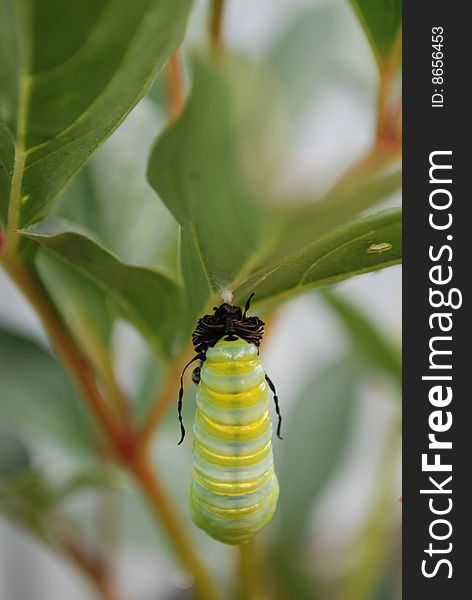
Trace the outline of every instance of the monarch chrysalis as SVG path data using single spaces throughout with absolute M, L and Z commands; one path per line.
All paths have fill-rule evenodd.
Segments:
M 264 331 L 264 324 L 258 317 L 246 317 L 252 294 L 244 309 L 225 303 L 213 309 L 215 313 L 201 317 L 192 336 L 193 345 L 197 354 L 185 367 L 181 377 L 178 410 L 182 443 L 185 433 L 182 417 L 183 377 L 186 368 L 196 360 L 201 363 L 193 372 L 192 378 L 198 385 L 194 431 L 192 477 L 190 496 L 193 519 L 196 525 L 221 542 L 235 545 L 245 543 L 272 519 L 279 493 L 279 488 L 274 469 L 271 440 L 272 426 L 269 415 L 269 387 L 273 393 L 278 420 L 277 434 L 280 438 L 281 417 L 275 387 L 260 365 L 258 348 Z

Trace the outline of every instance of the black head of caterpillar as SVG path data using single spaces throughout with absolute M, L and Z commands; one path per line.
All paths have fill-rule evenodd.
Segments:
M 264 332 L 264 322 L 257 317 L 246 317 L 254 294 L 253 292 L 246 302 L 244 311 L 239 307 L 225 303 L 213 308 L 213 314 L 205 315 L 198 320 L 197 325 L 192 335 L 192 341 L 196 354 L 183 369 L 180 379 L 180 385 L 178 405 L 178 415 L 181 432 L 181 438 L 178 444 L 183 442 L 185 435 L 185 430 L 182 418 L 183 378 L 187 367 L 196 361 L 200 361 L 200 365 L 195 368 L 192 374 L 192 379 L 197 385 L 200 381 L 201 366 L 205 360 L 207 348 L 214 346 L 220 339 L 224 338 L 229 341 L 237 339 L 238 337 L 259 348 Z M 278 419 L 277 436 L 282 439 L 280 433 L 282 419 L 279 408 L 275 386 L 266 374 L 266 380 L 273 394 Z
M 238 337 L 248 342 L 254 344 L 258 349 L 264 332 L 264 322 L 257 317 L 246 317 L 248 309 L 249 311 L 251 301 L 254 294 L 251 294 L 247 301 L 243 312 L 240 307 L 224 303 L 217 307 L 213 307 L 213 314 L 205 315 L 199 319 L 196 327 L 192 335 L 192 341 L 196 352 L 202 364 L 205 359 L 206 352 L 209 347 L 213 347 L 220 339 L 224 338 L 229 341 Z M 194 383 L 198 384 L 200 380 L 200 374 L 201 364 L 192 371 L 192 379 Z
M 229 341 L 238 337 L 258 347 L 264 333 L 264 322 L 257 317 L 246 317 L 248 309 L 249 311 L 251 301 L 254 294 L 251 294 L 247 301 L 243 312 L 240 307 L 235 306 L 225 303 L 213 308 L 214 313 L 210 315 L 205 315 L 200 318 L 192 335 L 192 341 L 197 354 L 204 356 L 208 348 L 214 346 L 221 338 L 226 337 Z

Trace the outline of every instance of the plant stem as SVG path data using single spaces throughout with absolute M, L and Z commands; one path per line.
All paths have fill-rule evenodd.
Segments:
M 261 588 L 261 581 L 259 573 L 258 562 L 256 554 L 256 549 L 254 539 L 244 544 L 239 547 L 240 562 L 239 563 L 239 588 L 237 596 L 238 600 L 262 600 L 263 596 Z
M 121 420 L 122 424 L 126 424 L 129 420 L 130 416 L 129 406 L 126 398 L 115 376 L 112 361 L 111 352 L 109 347 L 86 318 L 82 318 L 79 320 L 73 320 L 74 327 L 71 331 L 78 347 L 93 366 L 98 380 L 104 386 L 108 393 L 108 398 L 110 402 L 110 406 L 113 410 L 117 418 Z M 67 317 L 64 313 L 60 313 L 64 315 L 64 319 L 67 323 Z
M 221 597 L 207 573 L 206 569 L 193 549 L 182 524 L 176 515 L 170 502 L 164 493 L 163 489 L 148 459 L 142 455 L 138 455 L 135 462 L 130 465 L 130 469 L 140 486 L 152 510 L 160 520 L 166 532 L 183 564 L 193 576 L 197 595 L 203 600 L 216 600 Z
M 112 446 L 118 448 L 122 443 L 125 432 L 110 411 L 97 386 L 92 368 L 73 341 L 62 318 L 37 275 L 13 255 L 6 252 L 2 263 L 12 279 L 30 302 L 37 313 L 54 346 L 66 365 L 79 388 L 90 410 L 95 417 Z
M 391 106 L 391 97 L 393 84 L 397 75 L 401 58 L 402 38 L 400 32 L 389 55 L 380 68 L 380 80 L 378 100 L 377 127 L 377 131 L 376 138 L 378 147 L 386 146 L 388 148 L 391 146 L 396 147 L 401 145 L 401 140 L 398 134 L 398 130 L 396 126 L 398 112 L 401 111 L 401 96 L 394 107 Z
M 172 121 L 176 119 L 182 112 L 185 102 L 185 88 L 184 77 L 180 57 L 178 51 L 172 55 L 167 64 L 166 70 L 167 82 L 167 90 L 168 104 L 169 120 Z
M 106 387 L 109 393 L 110 398 L 113 402 L 117 415 L 123 423 L 129 423 L 130 417 L 130 408 L 122 389 L 115 376 L 111 358 L 109 353 L 104 353 L 101 376 Z
M 64 553 L 79 569 L 94 586 L 102 600 L 122 600 L 122 598 L 115 589 L 110 579 L 108 570 L 105 562 L 101 556 L 97 554 L 93 554 L 89 552 L 75 540 L 65 539 L 58 544 Z
M 18 240 L 17 230 L 20 222 L 20 209 L 22 198 L 22 187 L 23 177 L 26 159 L 26 137 L 28 117 L 28 111 L 31 86 L 31 82 L 28 75 L 30 64 L 30 47 L 24 49 L 19 66 L 18 95 L 18 102 L 17 125 L 15 145 L 15 152 L 9 203 L 7 226 L 6 232 L 7 244 L 12 251 L 15 250 Z
M 75 535 L 72 537 L 70 530 L 67 534 L 60 525 L 66 521 L 64 515 L 55 512 L 56 521 L 51 523 L 47 536 L 44 530 L 28 518 L 23 518 L 17 515 L 11 515 L 12 521 L 61 557 L 73 564 L 95 589 L 101 600 L 122 600 L 122 596 L 114 588 L 104 557 L 100 552 L 87 547 L 83 541 Z
M 21 197 L 22 180 L 26 157 L 23 139 L 22 137 L 15 150 L 15 155 L 10 198 L 7 227 L 6 233 L 7 243 L 9 247 L 14 248 L 18 240 L 18 236 L 16 233 L 16 229 L 18 228 Z
M 222 49 L 222 33 L 223 17 L 225 5 L 224 0 L 212 0 L 210 20 L 210 41 L 212 49 L 215 54 L 219 54 Z

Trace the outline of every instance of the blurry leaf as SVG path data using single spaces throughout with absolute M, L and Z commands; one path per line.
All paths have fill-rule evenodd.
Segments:
M 275 595 L 274 600 L 318 600 L 323 597 L 318 589 L 312 572 L 309 571 L 304 564 L 300 553 L 293 552 L 293 548 L 279 546 L 272 551 L 270 558 L 270 562 L 266 568 L 271 569 L 271 574 L 276 584 L 274 591 Z
M 19 438 L 7 431 L 0 429 L 0 489 L 4 480 L 8 480 L 23 474 L 31 469 L 31 459 L 28 451 Z
M 101 490 L 105 487 L 112 488 L 115 483 L 112 476 L 100 463 L 96 463 L 86 471 L 82 472 L 77 472 L 60 483 L 54 485 L 54 497 L 57 502 L 62 501 L 83 492 L 87 492 L 91 489 L 95 491 Z
M 146 165 L 152 143 L 163 124 L 163 119 L 158 110 L 149 99 L 144 98 L 96 153 L 91 160 L 62 196 L 55 213 L 86 227 L 94 232 L 100 242 L 123 261 L 163 269 L 174 277 L 177 271 L 178 226 L 166 207 L 156 198 L 156 194 L 146 180 Z
M 283 432 L 284 440 L 281 444 L 280 456 L 276 467 L 281 489 L 278 510 L 281 520 L 281 525 L 279 545 L 284 552 L 300 543 L 306 533 L 306 526 L 313 508 L 319 495 L 333 475 L 344 453 L 351 428 L 354 408 L 358 393 L 356 372 L 354 363 L 344 361 L 333 365 L 323 371 L 308 382 L 292 409 Z
M 274 174 L 286 168 L 288 127 L 287 110 L 280 84 L 269 68 L 236 54 L 227 53 L 219 75 L 224 78 L 231 100 L 229 108 L 232 128 L 231 138 L 237 152 L 237 166 L 240 179 L 251 188 L 251 201 L 258 201 L 262 208 L 267 208 L 267 197 L 274 184 Z M 259 225 L 265 228 L 267 219 L 271 217 L 272 211 L 265 210 L 262 217 L 264 222 Z
M 91 166 L 91 162 L 95 159 L 95 154 L 89 163 L 86 164 L 74 178 L 70 184 L 61 193 L 57 205 L 54 209 L 54 215 L 65 219 L 75 223 L 86 230 L 93 231 L 96 236 L 100 239 L 102 231 L 100 208 L 100 202 L 96 194 Z M 104 176 L 108 176 L 105 172 Z
M 177 284 L 161 273 L 146 268 L 123 263 L 112 254 L 84 235 L 72 231 L 57 233 L 51 233 L 56 225 L 52 222 L 42 222 L 36 229 L 24 230 L 22 234 L 50 249 L 76 268 L 110 294 L 133 324 L 142 332 L 154 349 L 163 351 L 169 356 L 175 348 L 181 324 L 181 292 Z
M 0 418 L 3 426 L 21 433 L 29 439 L 41 438 L 47 441 L 53 440 L 72 453 L 79 451 L 88 453 L 94 449 L 94 436 L 91 424 L 83 409 L 82 404 L 66 374 L 50 353 L 36 342 L 19 334 L 0 328 Z
M 92 281 L 75 269 L 71 268 L 51 252 L 42 248 L 37 257 L 36 266 L 42 279 L 81 349 L 97 369 L 104 381 L 108 381 L 108 377 L 111 369 L 111 356 L 110 341 L 112 328 L 117 312 L 110 298 Z
M 180 240 L 180 257 L 182 276 L 185 286 L 186 297 L 189 310 L 189 322 L 195 322 L 195 321 L 207 303 L 212 292 L 211 285 L 200 254 L 196 249 L 195 242 L 191 232 L 185 229 L 181 229 Z
M 352 341 L 353 348 L 357 354 L 361 354 L 368 364 L 389 373 L 400 386 L 402 379 L 402 365 L 400 353 L 394 346 L 371 321 L 366 314 L 346 299 L 339 295 L 324 289 L 321 294 L 342 321 Z
M 55 502 L 54 493 L 47 485 L 41 473 L 37 470 L 29 470 L 5 482 L 0 478 L 0 511 L 4 513 L 7 517 L 24 526 L 30 531 L 34 531 L 38 535 L 43 538 L 47 537 L 47 526 L 45 519 Z
M 51 291 L 58 298 L 62 299 L 60 303 L 68 323 L 73 330 L 79 329 L 88 323 L 93 326 L 97 335 L 107 344 L 110 338 L 113 313 L 107 305 L 105 294 L 95 284 L 75 270 L 72 270 L 50 252 L 44 251 L 39 253 L 38 260 L 40 273 L 49 285 Z
M 6 513 L 9 517 L 13 517 L 31 525 L 33 523 L 38 522 L 42 511 L 49 506 L 52 500 L 52 496 L 49 492 L 40 472 L 33 468 L 29 450 L 20 438 L 0 428 L 0 510 Z
M 35 533 L 44 541 L 52 541 L 51 534 L 58 531 L 63 532 L 67 521 L 70 525 L 70 518 L 59 514 L 57 510 L 60 504 L 71 496 L 91 487 L 103 486 L 107 481 L 106 474 L 97 470 L 90 472 L 90 468 L 84 473 L 78 473 L 60 483 L 51 483 L 40 469 L 33 467 L 29 451 L 24 443 L 15 435 L 0 429 L 0 512 L 4 513 L 6 517 L 23 526 L 31 533 Z
M 251 292 L 255 292 L 255 302 L 264 302 L 290 296 L 306 289 L 337 282 L 353 276 L 373 271 L 400 263 L 402 256 L 401 233 L 401 211 L 396 209 L 382 212 L 356 221 L 336 230 L 308 246 L 305 250 L 287 258 L 274 268 L 260 271 L 248 279 L 236 292 L 236 301 L 246 298 Z
M 1 75 L 0 138 L 1 144 L 0 213 L 6 221 L 11 184 L 14 174 L 17 188 L 11 196 L 20 212 L 19 225 L 24 226 L 36 221 L 47 212 L 49 203 L 144 94 L 158 72 L 181 40 L 190 6 L 190 0 L 177 0 L 171 3 L 164 0 L 117 0 L 111 3 L 104 0 L 75 0 L 68 2 L 66 11 L 61 0 L 44 0 L 40 3 L 29 0 L 14 2 L 3 0 L 0 4 L 0 53 Z M 17 150 L 15 174 L 13 168 L 14 144 Z
M 62 490 L 57 490 L 55 485 L 50 484 L 39 469 L 32 466 L 29 451 L 19 438 L 0 429 L 0 510 L 6 517 L 35 535 L 41 540 L 51 542 L 54 530 L 63 530 L 65 523 L 64 517 L 60 518 L 55 510 L 63 497 Z
M 332 65 L 327 58 L 336 44 L 336 28 L 338 8 L 334 3 L 325 3 L 297 12 L 296 16 L 284 29 L 282 34 L 276 41 L 270 52 L 267 60 L 277 75 L 293 113 L 298 117 L 305 106 L 313 101 L 313 96 L 317 89 L 322 88 L 323 80 Z
M 402 4 L 401 0 L 351 0 L 354 9 L 359 18 L 378 61 L 388 55 L 397 37 L 401 23 L 402 17 Z
M 387 568 L 386 572 L 385 572 L 377 590 L 376 591 L 373 600 L 400 600 L 401 596 L 401 585 L 400 581 L 395 579 L 394 575 L 391 571 L 391 568 Z
M 149 161 L 148 172 L 149 181 L 182 227 L 186 259 L 192 254 L 195 263 L 191 276 L 199 280 L 186 281 L 188 290 L 193 290 L 194 286 L 199 290 L 197 299 L 200 303 L 196 310 L 202 308 L 204 290 L 220 292 L 233 281 L 259 245 L 262 215 L 241 175 L 236 155 L 232 97 L 230 88 L 218 68 L 207 66 L 197 60 L 194 65 L 195 72 L 193 89 L 187 105 L 182 115 L 157 141 Z M 183 274 L 187 278 L 191 275 L 186 268 Z
M 303 249 L 321 236 L 332 233 L 335 228 L 345 226 L 354 218 L 359 216 L 363 211 L 376 205 L 385 200 L 394 193 L 400 190 L 402 178 L 401 169 L 390 173 L 377 173 L 374 169 L 374 174 L 359 177 L 332 191 L 320 202 L 312 203 L 305 207 L 300 207 L 292 211 L 281 209 L 279 217 L 281 225 L 280 232 L 273 238 L 273 251 L 260 262 L 267 266 L 272 266 L 282 259 Z

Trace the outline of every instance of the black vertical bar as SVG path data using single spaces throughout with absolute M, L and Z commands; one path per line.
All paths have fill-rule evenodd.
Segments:
M 403 109 L 404 285 L 403 289 L 404 323 L 403 339 L 404 362 L 403 533 L 403 597 L 407 600 L 452 600 L 472 597 L 469 582 L 472 575 L 472 520 L 469 508 L 471 504 L 472 424 L 471 412 L 472 400 L 467 374 L 472 368 L 470 305 L 466 286 L 472 276 L 472 250 L 472 197 L 469 180 L 472 175 L 470 73 L 470 22 L 466 15 L 467 3 L 432 0 L 425 2 L 408 0 L 403 3 Z M 440 384 L 451 387 L 453 396 L 449 405 L 441 407 L 442 417 L 432 417 L 433 425 L 444 424 L 450 411 L 453 420 L 451 428 L 436 434 L 429 421 L 430 414 L 440 409 L 429 401 L 429 390 Z M 429 289 L 441 289 L 446 296 L 454 287 L 462 293 L 462 307 L 431 307 Z M 452 355 L 437 356 L 436 363 L 451 364 L 453 369 L 430 369 L 430 339 L 438 335 L 451 336 L 451 340 L 435 341 L 445 349 L 452 350 Z M 443 81 L 433 80 L 433 36 L 439 32 L 442 27 Z M 451 155 L 436 155 L 435 162 L 452 165 L 452 170 L 434 171 L 440 179 L 452 178 L 452 183 L 431 183 L 429 175 L 431 152 L 452 151 Z M 452 464 L 452 471 L 429 472 L 422 469 L 422 456 L 426 453 L 430 464 L 439 453 L 441 464 Z M 429 320 L 434 313 L 449 313 L 453 324 L 450 332 L 440 332 L 437 319 Z M 431 432 L 439 440 L 452 442 L 452 449 L 433 450 L 428 448 Z M 451 475 L 453 479 L 442 487 L 451 493 L 423 493 L 419 490 L 436 490 L 430 476 L 440 485 Z M 452 275 L 451 282 L 442 284 L 431 283 L 430 268 L 441 264 L 440 270 L 433 271 L 433 279 Z M 429 195 L 433 193 L 433 203 L 447 203 L 449 192 L 453 199 L 450 208 L 443 210 L 432 209 Z M 446 223 L 451 213 L 452 227 L 442 230 L 434 229 L 429 222 L 431 212 L 437 224 Z M 452 380 L 432 381 L 422 376 L 451 376 Z M 444 510 L 451 506 L 450 512 L 438 516 L 431 511 L 430 500 L 434 509 Z M 454 303 L 459 304 L 460 292 L 452 293 Z M 448 537 L 449 525 L 443 522 L 432 523 L 439 518 L 448 521 L 452 529 Z M 448 321 L 446 316 L 441 323 L 445 326 Z M 445 188 L 447 192 L 434 192 Z

